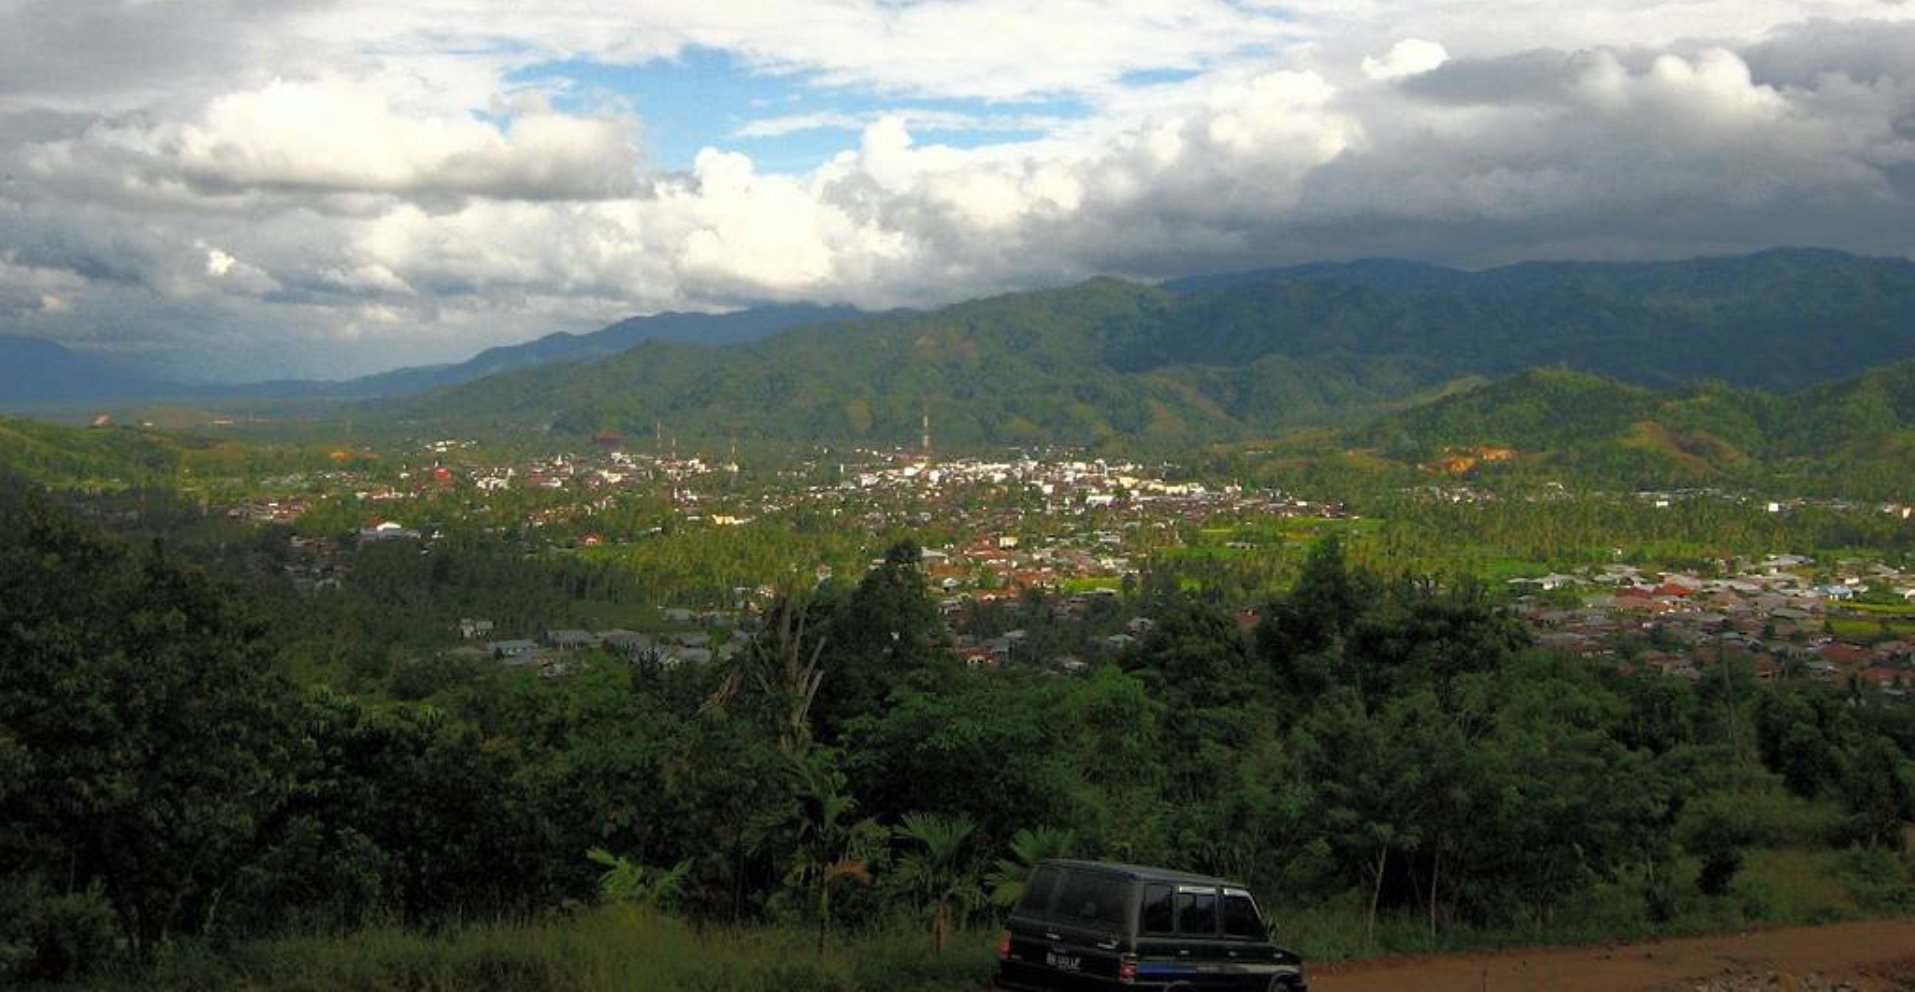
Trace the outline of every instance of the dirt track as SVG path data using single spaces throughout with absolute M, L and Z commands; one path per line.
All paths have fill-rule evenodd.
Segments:
M 1311 969 L 1311 992 L 1396 992 L 1400 990 L 1458 990 L 1462 992 L 1687 992 L 1742 992 L 1746 990 L 1893 992 L 1915 989 L 1915 920 L 1893 920 L 1753 932 L 1749 934 L 1665 940 L 1651 943 L 1562 949 L 1544 948 L 1493 953 L 1362 962 Z

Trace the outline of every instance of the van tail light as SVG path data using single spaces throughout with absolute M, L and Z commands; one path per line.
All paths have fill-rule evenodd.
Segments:
M 1008 930 L 1002 930 L 999 936 L 997 944 L 997 954 L 1000 959 L 1004 959 L 1010 956 L 1012 945 L 1012 933 Z
M 1129 984 L 1135 982 L 1137 977 L 1137 959 L 1135 954 L 1126 953 L 1121 955 L 1119 959 L 1118 980 L 1123 983 Z

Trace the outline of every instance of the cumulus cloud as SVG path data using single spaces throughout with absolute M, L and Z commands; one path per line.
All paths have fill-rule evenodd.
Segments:
M 1379 57 L 1365 57 L 1361 64 L 1362 73 L 1374 80 L 1392 80 L 1421 74 L 1433 70 L 1448 60 L 1448 52 L 1441 44 L 1417 39 L 1407 39 L 1397 43 L 1385 54 Z
M 129 174 L 152 187 L 184 186 L 206 194 L 236 194 L 250 191 L 464 195 L 533 199 L 570 199 L 619 195 L 636 189 L 639 160 L 633 119 L 615 116 L 584 118 L 556 114 L 536 103 L 519 108 L 502 124 L 462 112 L 444 112 L 422 100 L 411 108 L 400 80 L 356 80 L 330 75 L 306 81 L 273 80 L 261 88 L 219 95 L 190 121 L 149 124 L 138 120 L 102 122 L 74 140 L 48 143 L 37 149 L 28 166 L 51 180 L 76 181 Z
M 149 3 L 129 14 L 161 50 L 134 58 L 137 38 L 79 8 L 13 4 L 0 18 L 0 330 L 119 343 L 217 375 L 343 373 L 466 356 L 480 347 L 648 311 L 798 299 L 915 306 L 1106 273 L 1148 277 L 1330 257 L 1401 254 L 1464 265 L 1550 255 L 1642 258 L 1806 242 L 1906 255 L 1915 226 L 1915 5 L 1853 0 L 1591 0 L 1572 19 L 1541 5 L 1470 0 L 1182 0 L 926 0 L 826 0 L 804 5 L 660 0 L 633 11 L 577 0 L 506 9 L 477 0 L 425 0 L 399 8 L 357 0 L 222 6 Z M 844 149 L 804 173 L 773 172 L 738 150 L 710 147 L 677 172 L 647 159 L 643 98 L 592 105 L 517 75 L 522 67 L 564 60 L 637 64 L 712 47 L 809 93 L 853 92 L 884 111 L 809 108 L 730 125 L 732 137 L 766 142 L 803 132 L 845 132 Z M 51 65 L 38 49 L 57 43 L 110 63 L 97 78 Z M 204 64 L 181 55 L 193 13 L 233 17 L 207 40 Z M 912 109 L 903 98 L 962 97 L 1000 102 Z M 1086 106 L 1083 115 L 1026 112 L 1035 100 Z

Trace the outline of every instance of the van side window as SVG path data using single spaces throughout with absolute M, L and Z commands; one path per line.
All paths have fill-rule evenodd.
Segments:
M 1170 885 L 1152 884 L 1145 886 L 1140 924 L 1142 933 L 1155 935 L 1174 933 L 1174 918 L 1173 889 Z
M 1018 909 L 1023 912 L 1035 915 L 1045 915 L 1057 885 L 1059 870 L 1053 867 L 1045 866 L 1037 869 L 1028 881 L 1026 888 L 1018 903 Z
M 1059 886 L 1053 917 L 1061 921 L 1116 929 L 1123 927 L 1125 919 L 1124 897 L 1127 887 L 1123 879 L 1094 872 L 1073 871 L 1065 874 Z
M 1217 931 L 1217 895 L 1215 889 L 1194 889 L 1183 887 L 1177 892 L 1177 933 L 1189 935 L 1215 935 Z
M 1265 936 L 1263 926 L 1253 901 L 1248 895 L 1231 892 L 1226 892 L 1223 898 L 1223 931 L 1226 936 L 1260 939 Z

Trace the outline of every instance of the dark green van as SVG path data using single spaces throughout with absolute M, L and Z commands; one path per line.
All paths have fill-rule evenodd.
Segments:
M 1214 877 L 1140 866 L 1052 859 L 1037 865 L 1000 938 L 994 988 L 1011 992 L 1070 992 L 1109 989 L 1180 990 L 1242 990 L 1246 992 L 1306 992 L 1301 957 L 1270 942 L 1272 933 L 1249 892 L 1240 884 Z

